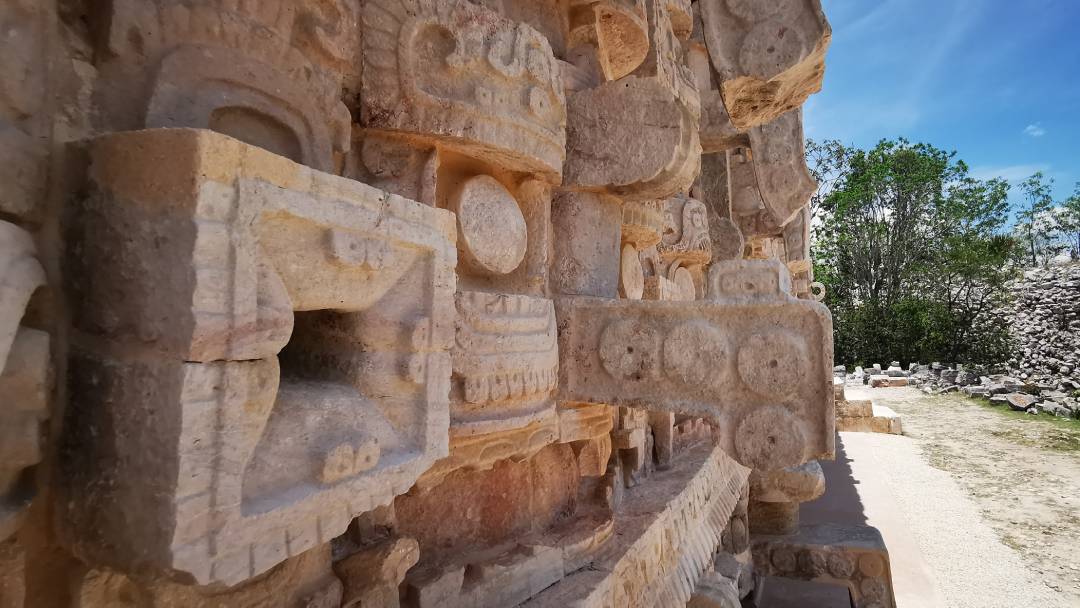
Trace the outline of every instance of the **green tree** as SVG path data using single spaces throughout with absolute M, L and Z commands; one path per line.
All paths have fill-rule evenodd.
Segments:
M 1051 194 L 1054 182 L 1053 178 L 1048 178 L 1039 170 L 1018 185 L 1025 200 L 1018 210 L 1016 232 L 1022 239 L 1027 265 L 1033 267 L 1042 262 L 1045 266 L 1061 249 L 1056 242 L 1057 221 L 1053 213 L 1054 203 Z
M 1070 257 L 1074 260 L 1080 259 L 1080 182 L 1075 184 L 1073 194 L 1062 203 L 1059 215 L 1059 226 L 1070 253 Z
M 849 147 L 833 141 L 807 143 L 808 165 L 822 186 L 813 201 L 815 278 L 827 286 L 827 301 L 834 316 L 834 347 L 838 361 L 865 363 L 900 360 L 991 361 L 1003 357 L 1008 345 L 1005 329 L 985 321 L 993 308 L 1005 298 L 1008 260 L 1014 245 L 1012 239 L 1002 233 L 1008 216 L 1008 183 L 1002 180 L 981 181 L 970 177 L 968 167 L 953 154 L 923 143 L 913 144 L 903 139 L 881 142 L 870 151 Z

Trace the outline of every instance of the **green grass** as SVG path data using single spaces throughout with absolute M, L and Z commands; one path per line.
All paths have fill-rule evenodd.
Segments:
M 1045 414 L 1033 415 L 1012 410 L 1008 405 L 1001 405 L 982 399 L 958 396 L 959 400 L 966 401 L 996 412 L 1003 416 L 1022 423 L 1019 427 L 991 432 L 996 436 L 1004 438 L 1019 444 L 1045 448 L 1065 452 L 1080 452 L 1080 420 L 1053 416 Z

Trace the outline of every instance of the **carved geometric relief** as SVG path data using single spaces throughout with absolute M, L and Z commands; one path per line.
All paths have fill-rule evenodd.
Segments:
M 47 395 L 50 366 L 49 334 L 20 325 L 32 294 L 46 283 L 45 273 L 37 259 L 36 247 L 30 234 L 11 223 L 0 221 L 0 396 L 0 470 L 0 543 L 12 535 L 18 527 L 25 509 L 34 495 L 34 485 L 29 469 L 43 458 L 40 425 L 47 415 Z
M 110 52 L 103 61 L 101 93 L 98 100 L 102 122 L 110 129 L 132 128 L 187 127 L 212 129 L 323 171 L 335 171 L 337 155 L 350 149 L 350 117 L 341 95 L 344 76 L 355 77 L 358 49 L 356 18 L 351 2 L 339 0 L 251 5 L 217 0 L 176 3 L 162 1 L 120 0 L 112 3 L 103 43 Z
M 583 297 L 558 299 L 555 304 L 560 326 L 560 399 L 641 407 L 708 416 L 721 422 L 727 447 L 745 464 L 766 469 L 795 465 L 833 451 L 831 363 L 831 319 L 826 309 L 818 304 L 791 298 L 786 269 L 777 263 L 741 261 L 713 265 L 709 300 L 689 303 L 609 301 Z
M 652 45 L 644 63 L 630 76 L 571 94 L 567 101 L 567 159 L 564 168 L 564 186 L 570 189 L 611 193 L 629 200 L 665 199 L 689 188 L 699 169 L 701 148 L 698 137 L 700 101 L 692 75 L 681 61 L 681 45 L 672 31 L 669 15 L 660 0 L 650 0 L 646 3 Z
M 683 265 L 688 266 L 707 263 L 711 260 L 712 254 L 706 205 L 698 200 L 683 196 L 677 196 L 665 202 L 666 221 L 664 234 L 657 248 L 662 260 L 667 263 L 677 261 Z
M 809 95 L 820 90 L 824 71 L 824 56 L 831 39 L 831 29 L 821 9 L 819 0 L 795 0 L 788 2 L 748 2 L 741 0 L 702 0 L 699 4 L 705 41 L 714 67 L 721 81 L 721 92 L 732 122 L 736 128 L 743 130 L 765 123 L 803 103 Z
M 896 605 L 894 595 L 890 561 L 887 548 L 879 531 L 873 527 L 862 525 L 816 524 L 801 527 L 797 534 L 784 536 L 756 535 L 751 542 L 755 571 L 767 576 L 779 576 L 841 585 L 850 591 L 853 606 L 860 608 L 890 608 Z
M 674 461 L 670 469 L 651 478 L 649 483 L 625 490 L 625 497 L 614 518 L 614 534 L 602 551 L 588 562 L 588 567 L 575 571 L 522 605 L 528 608 L 631 606 L 685 606 L 696 582 L 720 544 L 723 531 L 737 505 L 749 471 L 737 463 L 720 446 L 696 446 Z
M 622 237 L 623 242 L 631 244 L 639 251 L 658 244 L 665 227 L 665 203 L 661 201 L 628 201 L 623 204 Z
M 455 295 L 457 311 L 456 334 L 452 355 L 453 373 L 451 391 L 449 456 L 441 460 L 425 473 L 421 485 L 427 487 L 435 484 L 455 469 L 486 470 L 502 459 L 524 460 L 559 439 L 559 426 L 553 396 L 558 380 L 558 359 L 554 309 L 551 300 L 526 296 L 464 291 Z
M 554 308 L 551 300 L 519 295 L 459 292 L 456 297 L 458 315 L 455 346 L 452 352 L 454 378 L 451 411 L 451 431 L 456 434 L 476 434 L 524 427 L 532 422 L 555 417 L 553 395 L 558 379 L 558 357 Z
M 565 142 L 566 108 L 559 67 L 546 38 L 530 26 L 505 19 L 493 11 L 462 0 L 370 0 L 363 8 L 364 73 L 360 123 L 367 127 L 460 149 L 466 154 L 524 172 L 535 173 L 557 182 L 562 170 Z
M 570 25 L 571 41 L 576 44 L 595 44 L 600 70 L 605 80 L 617 80 L 629 74 L 640 65 L 645 58 L 650 46 L 647 20 L 644 0 L 575 0 L 570 10 Z
M 801 109 L 796 108 L 765 124 L 750 130 L 749 134 L 753 164 L 762 201 L 779 226 L 787 225 L 802 208 L 806 206 L 818 185 L 809 172 L 805 156 Z
M 180 129 L 114 134 L 89 143 L 89 196 L 75 205 L 69 225 L 69 269 L 76 330 L 69 379 L 74 397 L 62 468 L 65 488 L 83 499 L 68 503 L 66 536 L 84 558 L 123 569 L 177 571 L 200 583 L 237 584 L 344 531 L 352 517 L 403 494 L 434 461 L 446 454 L 455 256 L 453 215 L 347 180 L 318 172 L 212 131 Z
M 458 220 L 458 245 L 462 260 L 473 271 L 490 274 L 507 274 L 516 269 L 524 259 L 528 246 L 527 223 L 518 203 L 511 193 L 495 179 L 485 174 L 467 178 L 451 196 L 450 209 L 454 211 Z

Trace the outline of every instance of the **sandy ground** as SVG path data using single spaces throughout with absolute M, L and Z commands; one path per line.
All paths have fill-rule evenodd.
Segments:
M 945 606 L 989 608 L 999 606 L 1080 607 L 1080 449 L 1080 429 L 1063 427 L 1037 418 L 1013 417 L 979 405 L 961 396 L 928 396 L 913 388 L 870 389 L 848 388 L 848 398 L 868 398 L 893 409 L 902 416 L 905 437 L 855 433 L 842 433 L 848 454 L 856 463 L 862 458 L 884 473 L 888 490 L 927 564 L 911 577 L 905 574 L 906 564 L 894 563 L 899 606 L 920 606 L 918 589 L 902 589 L 903 585 L 927 588 L 923 599 L 943 597 Z M 898 550 L 907 541 L 897 538 Z

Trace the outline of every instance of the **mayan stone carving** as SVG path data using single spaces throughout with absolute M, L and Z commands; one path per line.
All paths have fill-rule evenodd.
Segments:
M 115 0 L 108 3 L 0 0 L 0 383 L 0 605 L 5 608 L 302 607 L 682 606 L 722 588 L 729 598 L 748 598 L 758 574 L 843 583 L 862 606 L 891 602 L 888 556 L 867 529 L 825 531 L 798 524 L 798 504 L 821 493 L 818 461 L 834 454 L 831 319 L 813 292 L 808 201 L 815 187 L 805 165 L 800 104 L 820 86 L 830 31 L 816 0 L 771 3 L 728 0 Z
M 562 171 L 565 142 L 566 107 L 559 68 L 547 38 L 525 23 L 516 23 L 464 0 L 441 2 L 434 0 L 374 0 L 365 2 L 362 17 L 364 75 L 361 102 L 361 124 L 367 128 L 436 137 L 442 145 L 511 169 L 545 175 L 557 181 Z
M 69 462 L 71 491 L 84 497 L 69 512 L 76 549 L 112 565 L 128 566 L 141 562 L 188 573 L 197 583 L 239 583 L 344 531 L 350 519 L 403 493 L 447 448 L 449 350 L 453 326 L 452 215 L 311 169 L 206 130 L 154 130 L 104 137 L 89 144 L 91 193 L 77 209 L 70 240 L 80 254 L 69 259 L 74 272 L 84 275 L 99 264 L 109 264 L 118 274 L 72 285 L 78 295 L 76 327 L 85 338 L 76 347 L 71 378 L 79 391 L 69 418 L 76 428 L 97 428 L 97 437 L 73 435 L 68 441 L 102 446 L 101 458 Z M 194 271 L 163 282 L 168 266 L 182 261 Z M 122 516 L 137 503 L 145 517 L 137 522 Z M 152 396 L 153 410 L 140 410 L 145 391 Z M 159 256 L 148 260 L 141 254 L 157 247 Z M 135 157 L 163 162 L 136 163 Z
M 825 309 L 818 304 L 793 299 L 787 269 L 773 262 L 741 262 L 714 266 L 710 272 L 710 299 L 681 306 L 567 297 L 556 302 L 560 323 L 568 328 L 560 334 L 560 396 L 566 399 L 655 407 L 724 420 L 733 454 L 744 465 L 767 470 L 800 464 L 811 458 L 831 456 L 833 449 L 833 424 L 821 415 L 833 412 L 829 340 L 831 321 Z
M 831 30 L 817 0 L 796 0 L 788 2 L 749 2 L 742 0 L 699 0 L 698 5 L 702 17 L 704 37 L 714 69 L 719 77 L 721 95 L 734 127 L 745 129 L 766 123 L 803 103 L 809 95 L 820 90 L 824 69 L 824 56 L 831 38 Z

